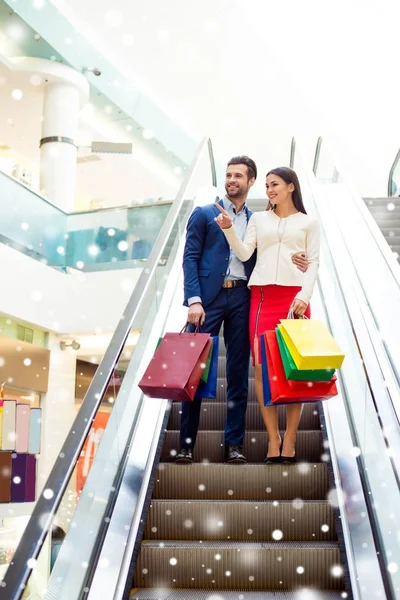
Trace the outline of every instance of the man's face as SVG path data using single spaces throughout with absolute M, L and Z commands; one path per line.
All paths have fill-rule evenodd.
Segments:
M 237 198 L 246 195 L 254 183 L 254 178 L 248 180 L 248 169 L 246 165 L 242 164 L 236 165 L 228 165 L 226 173 L 225 189 L 229 198 Z

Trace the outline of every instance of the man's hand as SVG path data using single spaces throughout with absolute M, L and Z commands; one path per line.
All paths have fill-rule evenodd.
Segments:
M 308 267 L 308 261 L 306 253 L 302 252 L 303 253 L 297 253 L 292 256 L 292 261 L 295 266 L 303 273 L 307 271 Z
M 303 316 L 306 310 L 308 305 L 304 302 L 296 298 L 295 298 L 291 305 L 290 309 L 294 314 L 295 316 L 299 317 Z
M 201 303 L 193 303 L 189 308 L 188 312 L 188 316 L 187 318 L 188 322 L 193 324 L 202 326 L 204 323 L 206 315 Z
M 219 216 L 214 218 L 214 221 L 219 225 L 221 229 L 227 229 L 231 227 L 232 225 L 232 221 L 228 214 L 225 210 L 220 204 L 216 203 L 215 202 L 215 206 L 221 213 Z

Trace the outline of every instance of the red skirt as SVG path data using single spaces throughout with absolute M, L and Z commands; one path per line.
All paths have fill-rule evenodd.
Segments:
M 258 358 L 256 364 L 261 364 L 261 358 L 258 340 L 259 335 L 268 330 L 275 330 L 281 319 L 287 318 L 290 307 L 296 295 L 302 288 L 295 286 L 267 285 L 265 286 L 251 286 L 250 315 L 249 319 L 250 339 L 252 351 L 253 365 L 255 364 L 255 354 Z M 304 314 L 310 319 L 310 308 L 309 304 Z

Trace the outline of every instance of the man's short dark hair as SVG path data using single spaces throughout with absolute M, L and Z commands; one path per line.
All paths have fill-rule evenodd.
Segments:
M 248 176 L 248 180 L 252 178 L 257 178 L 257 168 L 255 163 L 252 159 L 245 155 L 237 156 L 230 159 L 227 166 L 233 165 L 237 165 L 242 164 L 247 166 Z

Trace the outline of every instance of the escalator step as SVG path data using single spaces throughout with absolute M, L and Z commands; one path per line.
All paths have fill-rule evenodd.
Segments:
M 271 591 L 250 592 L 241 590 L 233 591 L 218 590 L 218 594 L 209 590 L 191 590 L 185 589 L 175 590 L 158 588 L 160 589 L 142 589 L 132 590 L 130 597 L 131 600 L 339 600 L 348 596 L 342 596 L 341 592 L 314 590 L 307 594 L 307 590 L 302 592 L 298 590 L 285 592 Z
M 338 544 L 333 542 L 243 543 L 217 542 L 151 541 L 142 543 L 141 551 L 136 565 L 135 584 L 139 587 L 157 587 L 184 588 L 208 587 L 218 589 L 227 589 L 238 588 L 250 590 L 277 589 L 290 589 L 300 586 L 331 590 L 342 590 L 344 585 L 342 574 L 336 577 L 332 573 L 332 567 L 340 568 L 341 558 Z
M 226 403 L 217 402 L 205 399 L 202 404 L 200 420 L 200 429 L 207 430 L 221 430 L 225 427 L 226 409 Z M 320 423 L 318 409 L 316 404 L 311 403 L 304 405 L 303 411 L 299 427 L 300 430 L 316 430 L 320 428 Z M 246 429 L 254 431 L 265 431 L 265 427 L 258 404 L 253 403 L 248 405 L 246 416 Z M 168 425 L 168 430 L 175 430 L 179 429 L 180 423 L 181 404 L 173 403 Z M 283 405 L 278 407 L 279 423 L 279 428 L 283 430 L 286 426 L 286 409 Z
M 230 540 L 250 542 L 274 541 L 271 534 L 275 530 L 282 530 L 284 541 L 335 541 L 336 534 L 333 510 L 328 501 L 305 501 L 298 499 L 294 502 L 284 501 L 279 503 L 271 501 L 256 502 L 236 501 L 177 501 L 153 500 L 148 515 L 144 538 L 148 540 L 158 539 L 167 540 Z M 324 532 L 320 529 L 324 525 Z
M 302 463 L 295 465 L 260 465 L 196 464 L 189 465 L 160 463 L 157 478 L 153 492 L 153 499 L 212 500 L 228 500 L 269 501 L 292 500 L 299 498 L 306 500 L 325 500 L 329 489 L 327 465 L 323 463 L 313 464 Z
M 206 460 L 212 463 L 219 463 L 224 461 L 224 431 L 199 431 L 194 451 L 194 459 L 197 463 Z M 297 434 L 296 449 L 296 454 L 299 461 L 320 462 L 323 451 L 323 443 L 321 431 L 309 431 L 299 430 Z M 246 431 L 243 447 L 243 451 L 247 459 L 251 463 L 262 463 L 267 453 L 268 439 L 266 431 Z M 166 434 L 161 456 L 161 461 L 173 461 L 175 456 L 179 451 L 179 431 L 167 431 Z M 281 437 L 285 433 L 281 431 Z

